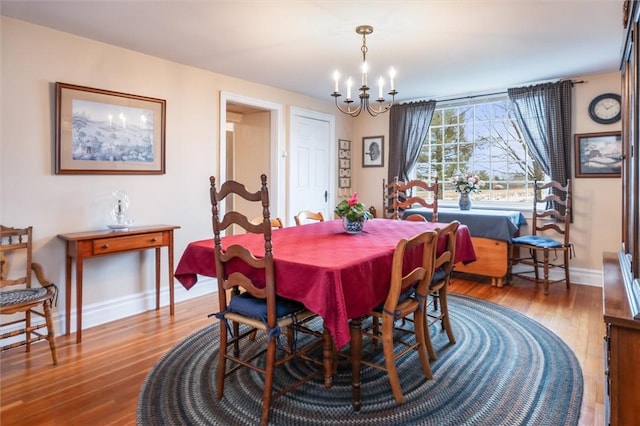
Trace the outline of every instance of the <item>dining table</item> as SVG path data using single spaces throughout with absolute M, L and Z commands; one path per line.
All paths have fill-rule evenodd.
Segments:
M 354 349 L 359 351 L 361 343 L 360 319 L 386 299 L 390 284 L 391 270 L 394 250 L 401 239 L 410 238 L 422 232 L 444 227 L 447 223 L 439 223 L 384 219 L 371 219 L 366 222 L 362 232 L 355 234 L 346 233 L 341 220 L 332 220 L 272 230 L 272 242 L 275 272 L 276 292 L 279 296 L 302 302 L 306 308 L 320 316 L 338 349 L 351 344 L 353 373 L 353 406 L 357 411 L 360 407 L 360 355 L 353 353 Z M 199 276 L 216 277 L 213 238 L 190 242 L 179 260 L 175 273 L 176 279 L 188 290 L 196 284 Z M 467 263 L 475 261 L 476 257 L 468 227 L 460 225 L 456 234 L 455 262 Z M 257 255 L 264 252 L 264 237 L 260 234 L 239 234 L 222 237 L 222 249 L 239 243 Z M 438 240 L 437 252 L 443 252 L 447 240 L 443 237 Z M 252 278 L 259 282 L 263 278 L 258 271 Z

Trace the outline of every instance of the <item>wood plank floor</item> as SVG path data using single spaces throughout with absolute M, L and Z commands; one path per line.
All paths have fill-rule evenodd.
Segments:
M 168 349 L 197 330 L 211 323 L 207 314 L 216 310 L 217 299 L 212 295 L 176 304 L 176 316 L 170 319 L 167 307 L 157 312 L 151 311 L 84 330 L 82 344 L 75 344 L 75 335 L 57 337 L 59 365 L 53 367 L 47 343 L 38 343 L 28 355 L 20 348 L 1 353 L 0 422 L 3 426 L 20 425 L 133 425 L 139 390 L 147 374 L 154 364 Z M 581 365 L 584 378 L 584 391 L 580 425 L 602 425 L 604 416 L 603 338 L 605 331 L 602 315 L 602 288 L 574 285 L 568 292 L 562 284 L 551 287 L 549 296 L 542 295 L 542 289 L 529 282 L 520 282 L 504 288 L 491 287 L 488 281 L 472 281 L 458 275 L 452 282 L 451 291 L 486 300 L 509 307 L 541 323 L 561 337 L 573 350 Z

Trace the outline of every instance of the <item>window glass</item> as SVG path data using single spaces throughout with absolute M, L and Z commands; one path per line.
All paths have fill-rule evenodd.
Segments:
M 459 195 L 455 191 L 451 179 L 458 174 L 471 173 L 477 175 L 485 182 L 479 193 L 473 195 L 474 203 L 501 204 L 531 203 L 533 194 L 531 189 L 535 179 L 544 180 L 545 176 L 530 155 L 522 137 L 522 133 L 518 127 L 517 122 L 510 109 L 511 103 L 506 94 L 495 97 L 478 98 L 463 104 L 453 102 L 437 104 L 427 138 L 424 142 L 414 172 L 416 178 L 428 181 L 437 176 L 440 183 L 440 191 L 442 200 L 457 200 Z

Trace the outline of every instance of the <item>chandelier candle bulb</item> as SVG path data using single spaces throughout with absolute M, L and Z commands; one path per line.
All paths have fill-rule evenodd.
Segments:
M 350 77 L 347 81 L 347 95 L 346 99 L 349 100 L 351 100 L 351 93 L 352 85 L 353 83 L 351 78 Z
M 336 70 L 334 73 L 334 80 L 335 82 L 334 93 L 339 93 L 339 79 L 340 75 L 338 71 Z
M 367 86 L 367 78 L 368 66 L 365 61 L 362 66 L 362 87 Z
M 390 80 L 390 89 L 392 92 L 395 91 L 395 80 L 396 72 L 394 68 L 392 67 L 389 72 Z
M 378 81 L 379 85 L 379 100 L 383 100 L 384 85 L 384 81 L 382 77 L 380 77 Z

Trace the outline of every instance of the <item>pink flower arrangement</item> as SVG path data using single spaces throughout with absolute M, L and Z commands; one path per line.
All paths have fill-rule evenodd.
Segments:
M 349 221 L 353 222 L 362 221 L 372 218 L 372 214 L 368 211 L 365 204 L 358 201 L 357 193 L 354 193 L 350 199 L 346 200 L 342 200 L 336 207 L 334 211 L 338 217 L 346 217 Z
M 478 175 L 474 175 L 470 173 L 463 175 L 457 175 L 452 178 L 451 182 L 455 187 L 455 191 L 462 193 L 479 192 L 480 188 L 484 183 L 479 177 Z

